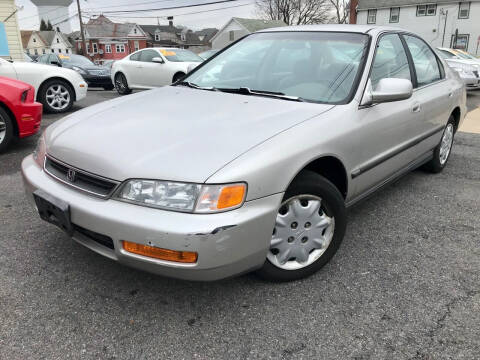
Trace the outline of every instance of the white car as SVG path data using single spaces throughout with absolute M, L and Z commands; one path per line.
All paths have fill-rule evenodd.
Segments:
M 88 85 L 78 73 L 72 70 L 29 62 L 10 62 L 0 58 L 0 76 L 16 79 L 32 85 L 36 91 L 36 100 L 42 104 L 45 111 L 52 113 L 59 113 L 68 111 L 73 105 L 73 103 L 86 97 Z
M 203 59 L 189 50 L 173 48 L 149 48 L 140 50 L 114 63 L 111 72 L 112 80 L 119 94 L 124 95 L 131 93 L 132 89 L 149 89 L 162 86 L 169 85 L 182 77 L 190 70 L 203 61 Z
M 454 50 L 446 48 L 437 48 L 438 53 L 453 70 L 455 70 L 463 81 L 467 89 L 476 89 L 480 88 L 480 63 L 476 61 L 470 59 L 466 59 L 459 56 L 457 54 Z

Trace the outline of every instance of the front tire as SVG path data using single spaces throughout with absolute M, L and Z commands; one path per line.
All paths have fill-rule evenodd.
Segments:
M 39 102 L 41 102 L 46 112 L 51 113 L 62 113 L 68 111 L 72 108 L 75 98 L 75 94 L 73 90 L 70 85 L 66 82 L 62 80 L 57 79 L 53 79 L 48 81 L 42 86 L 38 96 Z
M 119 95 L 127 95 L 131 93 L 133 91 L 128 87 L 128 83 L 126 78 L 124 74 L 122 73 L 117 73 L 115 76 L 115 87 Z
M 291 281 L 307 277 L 318 271 L 331 259 L 338 249 L 343 239 L 346 227 L 346 213 L 344 200 L 338 189 L 327 179 L 313 172 L 305 171 L 299 175 L 290 186 L 285 194 L 282 204 L 279 208 L 267 258 L 263 266 L 257 273 L 263 278 L 270 281 Z
M 6 111 L 0 107 L 0 153 L 7 149 L 14 137 L 13 121 Z
M 434 150 L 433 157 L 434 158 L 425 164 L 425 168 L 429 171 L 433 173 L 440 173 L 445 167 L 448 161 L 452 149 L 455 131 L 455 120 L 453 116 L 450 116 L 449 120 L 445 128 L 440 142 Z

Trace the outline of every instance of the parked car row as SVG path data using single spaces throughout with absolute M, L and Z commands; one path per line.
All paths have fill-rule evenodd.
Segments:
M 472 55 L 460 50 L 447 48 L 437 48 L 438 53 L 452 69 L 456 71 L 465 84 L 468 89 L 476 89 L 480 88 L 480 59 L 476 58 Z
M 264 278 L 275 281 L 289 281 L 309 276 L 324 266 L 338 250 L 345 233 L 347 222 L 346 209 L 404 174 L 422 165 L 434 174 L 442 171 L 448 162 L 455 134 L 466 114 L 466 91 L 462 81 L 420 36 L 396 28 L 375 26 L 320 25 L 269 29 L 248 35 L 202 64 L 195 56 L 178 49 L 153 49 L 141 50 L 114 64 L 111 75 L 122 94 L 132 89 L 174 84 L 84 109 L 48 127 L 41 137 L 36 152 L 23 160 L 22 173 L 27 194 L 42 219 L 59 227 L 77 242 L 110 259 L 161 275 L 194 280 L 215 280 L 255 270 Z

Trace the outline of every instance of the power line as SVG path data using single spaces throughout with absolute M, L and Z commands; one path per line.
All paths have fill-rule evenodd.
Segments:
M 254 4 L 253 2 L 245 4 L 237 5 L 226 7 L 217 8 L 206 10 L 177 14 L 172 15 L 172 16 L 177 17 L 181 16 L 197 14 L 210 12 L 222 10 L 227 9 L 235 8 L 239 7 L 250 6 Z M 139 16 L 113 15 L 109 15 L 109 17 L 114 18 L 123 18 L 148 19 L 153 18 L 155 19 L 159 17 L 161 18 L 165 18 L 168 16 Z
M 143 9 L 133 10 L 119 10 L 105 11 L 101 13 L 105 14 L 128 13 L 143 12 L 159 11 L 164 10 L 168 10 L 186 8 L 203 6 L 222 3 L 227 3 L 239 1 L 240 0 L 219 0 L 217 1 L 213 1 L 205 3 L 187 5 L 181 6 L 177 6 L 171 7 Z

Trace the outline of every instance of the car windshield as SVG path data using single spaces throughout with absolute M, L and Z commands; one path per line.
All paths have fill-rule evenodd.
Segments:
M 188 50 L 180 49 L 163 49 L 159 51 L 165 56 L 165 57 L 168 61 L 175 62 L 201 62 L 204 60 L 203 59 L 194 53 Z
M 186 78 L 185 81 L 200 87 L 213 87 L 220 90 L 247 88 L 255 92 L 274 93 L 302 99 L 306 101 L 325 103 L 340 103 L 346 101 L 352 91 L 359 68 L 367 52 L 368 36 L 364 34 L 332 32 L 272 32 L 270 33 L 259 33 L 251 35 L 227 49 Z
M 475 60 L 479 60 L 479 59 L 474 57 L 474 56 L 467 53 L 459 52 L 457 52 L 457 55 L 462 58 L 464 59 L 473 60 L 471 59 Z
M 83 56 L 79 55 L 65 55 L 59 54 L 61 55 L 58 55 L 62 62 L 63 63 L 72 66 L 77 66 L 81 67 L 90 66 L 95 66 L 95 64 L 87 58 Z

